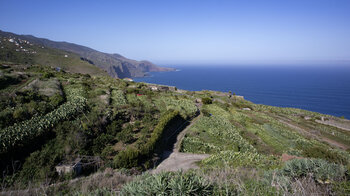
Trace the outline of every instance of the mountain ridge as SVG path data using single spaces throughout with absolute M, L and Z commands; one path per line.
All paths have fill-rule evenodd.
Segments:
M 14 36 L 12 37 L 28 40 L 29 42 L 44 46 L 45 47 L 61 50 L 73 53 L 78 55 L 82 58 L 88 61 L 94 65 L 104 70 L 111 76 L 117 78 L 137 77 L 141 77 L 145 76 L 147 72 L 162 71 L 175 71 L 171 68 L 160 67 L 148 61 L 143 60 L 139 61 L 127 58 L 119 54 L 115 53 L 111 54 L 98 51 L 91 48 L 73 43 L 62 41 L 54 41 L 44 38 L 39 38 L 32 35 L 19 35 L 14 33 L 2 31 L 0 29 L 0 35 L 8 37 Z

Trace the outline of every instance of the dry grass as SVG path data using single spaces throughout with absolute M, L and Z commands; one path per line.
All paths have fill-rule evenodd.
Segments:
M 288 179 L 279 177 L 275 175 L 272 175 L 271 178 L 267 178 L 262 171 L 252 169 L 236 168 L 238 169 L 226 168 L 218 170 L 206 171 L 198 174 L 203 176 L 211 182 L 217 184 L 219 188 L 220 195 L 236 195 L 234 194 L 242 195 L 281 195 L 290 196 L 294 195 L 303 196 L 312 196 L 335 195 L 335 194 L 332 190 L 332 186 L 331 184 L 315 182 L 313 176 L 309 175 L 308 176 L 296 179 Z
M 333 195 L 332 191 L 330 186 L 326 184 L 319 184 L 316 182 L 315 181 L 312 176 L 308 176 L 300 179 L 296 179 L 292 184 L 291 182 L 291 192 L 293 193 L 288 193 L 285 195 L 290 195 L 309 196 L 318 196 L 329 195 Z
M 121 188 L 124 184 L 132 180 L 134 176 L 130 176 L 117 172 L 110 168 L 106 168 L 104 172 L 98 172 L 90 176 L 78 178 L 71 180 L 67 182 L 53 184 L 48 186 L 43 184 L 38 186 L 32 187 L 34 186 L 29 185 L 27 189 L 23 190 L 16 190 L 6 191 L 0 192 L 0 196 L 5 195 L 17 196 L 32 195 L 60 195 L 71 194 L 75 193 L 88 194 L 93 191 L 97 189 L 105 189 L 113 191 L 117 193 Z

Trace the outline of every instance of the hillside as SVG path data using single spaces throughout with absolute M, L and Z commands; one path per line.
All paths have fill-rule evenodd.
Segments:
M 17 62 L 0 64 L 0 154 L 2 177 L 1 195 L 71 194 L 96 195 L 116 194 L 131 195 L 181 194 L 204 195 L 315 195 L 321 194 L 332 195 L 349 195 L 350 143 L 349 120 L 293 108 L 284 108 L 255 104 L 240 97 L 227 93 L 211 91 L 187 91 L 169 87 L 150 84 L 130 82 L 110 77 L 105 74 L 95 75 L 68 72 L 41 65 L 21 64 Z M 21 57 L 23 62 L 34 60 L 25 55 L 18 55 L 16 59 Z M 27 50 L 39 52 L 40 48 L 34 45 Z M 73 59 L 81 59 L 73 53 L 66 53 Z M 49 49 L 62 56 L 61 50 Z M 185 171 L 172 171 L 181 168 Z
M 80 73 L 86 73 L 85 67 L 90 67 L 93 65 L 106 71 L 110 76 L 118 78 L 142 77 L 145 76 L 146 72 L 163 71 L 172 71 L 175 69 L 169 68 L 159 67 L 148 61 L 138 61 L 129 59 L 118 54 L 111 54 L 100 52 L 84 46 L 66 42 L 58 42 L 36 37 L 29 35 L 19 35 L 2 31 L 0 29 L 1 47 L 0 60 L 5 61 L 12 61 L 22 59 L 20 58 L 15 58 L 19 52 L 23 52 L 23 47 L 20 42 L 24 43 L 26 47 L 30 47 L 32 52 L 34 51 L 37 53 L 25 52 L 26 59 L 30 59 L 29 63 L 37 63 L 43 65 L 60 65 L 63 63 L 66 67 L 74 71 L 81 69 Z M 68 64 L 65 64 L 62 59 L 67 54 L 69 58 L 70 56 L 77 57 Z M 76 66 L 76 64 L 80 64 L 80 68 L 71 68 L 72 65 Z M 19 63 L 24 63 L 27 61 L 16 61 Z M 11 38 L 13 42 L 8 43 Z

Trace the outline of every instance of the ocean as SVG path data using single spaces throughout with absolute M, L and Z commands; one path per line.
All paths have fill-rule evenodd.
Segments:
M 231 91 L 237 94 L 245 97 L 245 99 L 257 104 L 262 104 L 275 106 L 299 108 L 340 117 L 343 116 L 350 120 L 350 67 L 332 66 L 333 67 L 319 66 L 291 66 L 287 67 L 283 66 L 278 67 L 276 66 L 169 66 L 177 69 L 177 71 L 171 72 L 151 72 L 149 77 L 139 78 L 134 78 L 134 81 L 151 83 L 175 86 L 180 89 L 197 91 L 200 90 L 213 90 L 226 92 Z

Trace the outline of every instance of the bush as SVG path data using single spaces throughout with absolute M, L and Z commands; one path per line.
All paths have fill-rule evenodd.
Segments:
M 214 185 L 209 182 L 208 181 L 192 172 L 185 173 L 181 172 L 166 172 L 155 175 L 145 174 L 137 178 L 133 181 L 123 186 L 121 193 L 123 195 L 214 195 Z
M 39 180 L 43 180 L 46 178 L 51 179 L 57 176 L 56 175 L 54 168 L 54 166 L 58 164 L 61 161 L 63 153 L 62 149 L 59 148 L 55 143 L 55 141 L 51 141 L 43 147 L 42 150 L 36 151 L 32 153 L 29 157 L 27 157 L 20 172 L 20 179 L 22 179 L 22 182 L 27 183 Z
M 209 117 L 210 116 L 210 112 L 206 109 L 202 109 L 201 111 L 204 116 Z
M 208 97 L 204 97 L 206 98 L 202 98 L 203 105 L 204 104 L 212 104 L 212 99 Z
M 13 113 L 13 118 L 20 121 L 23 120 L 25 120 L 28 115 L 28 112 L 26 108 L 24 107 L 19 107 L 15 109 Z
M 112 156 L 116 155 L 116 151 L 114 150 L 112 146 L 109 145 L 107 146 L 102 150 L 101 155 L 103 158 L 110 158 L 108 157 Z
M 178 111 L 167 111 L 169 112 L 162 116 L 159 122 L 152 133 L 150 139 L 139 149 L 137 149 L 129 147 L 124 151 L 120 152 L 114 159 L 114 161 L 115 167 L 124 168 L 130 168 L 139 166 L 142 163 L 152 155 L 154 151 L 156 146 L 159 142 L 160 141 L 164 131 L 165 131 L 167 127 L 171 124 L 173 120 L 180 116 Z
M 5 108 L 7 109 L 5 109 L 1 111 L 0 112 L 0 128 L 4 128 L 10 125 L 13 121 L 13 110 L 9 109 Z
M 53 107 L 57 107 L 59 105 L 64 102 L 64 97 L 58 93 L 54 95 L 49 98 L 50 102 Z
M 299 147 L 304 150 L 302 155 L 305 157 L 316 158 L 324 159 L 328 161 L 336 163 L 343 164 L 347 163 L 347 159 L 340 154 L 322 147 L 314 146 L 313 147 L 307 148 Z
M 115 135 L 119 132 L 121 131 L 122 126 L 124 122 L 123 120 L 119 119 L 117 120 L 115 120 L 110 124 L 106 127 L 107 133 L 107 134 L 111 135 Z
M 125 144 L 131 143 L 134 139 L 132 132 L 132 126 L 129 126 L 127 127 L 121 131 L 122 132 L 117 133 L 116 138 L 117 140 L 121 141 Z
M 320 159 L 295 159 L 287 162 L 286 163 L 284 167 L 282 169 L 282 174 L 289 177 L 298 178 L 307 176 L 309 174 L 313 174 L 314 179 L 320 181 L 336 181 L 343 180 L 345 177 L 347 170 L 345 166 L 327 162 L 327 161 Z
M 41 78 L 43 79 L 47 79 L 52 77 L 55 75 L 53 73 L 49 72 L 44 72 Z
M 96 153 L 100 153 L 107 145 L 107 144 L 111 143 L 114 139 L 114 137 L 110 135 L 106 134 L 103 134 L 99 135 L 95 140 L 94 138 L 93 144 L 94 142 L 93 151 Z
M 16 84 L 20 82 L 21 80 L 18 78 L 14 76 L 6 75 L 1 77 L 0 78 L 0 89 L 3 89 L 10 85 Z

